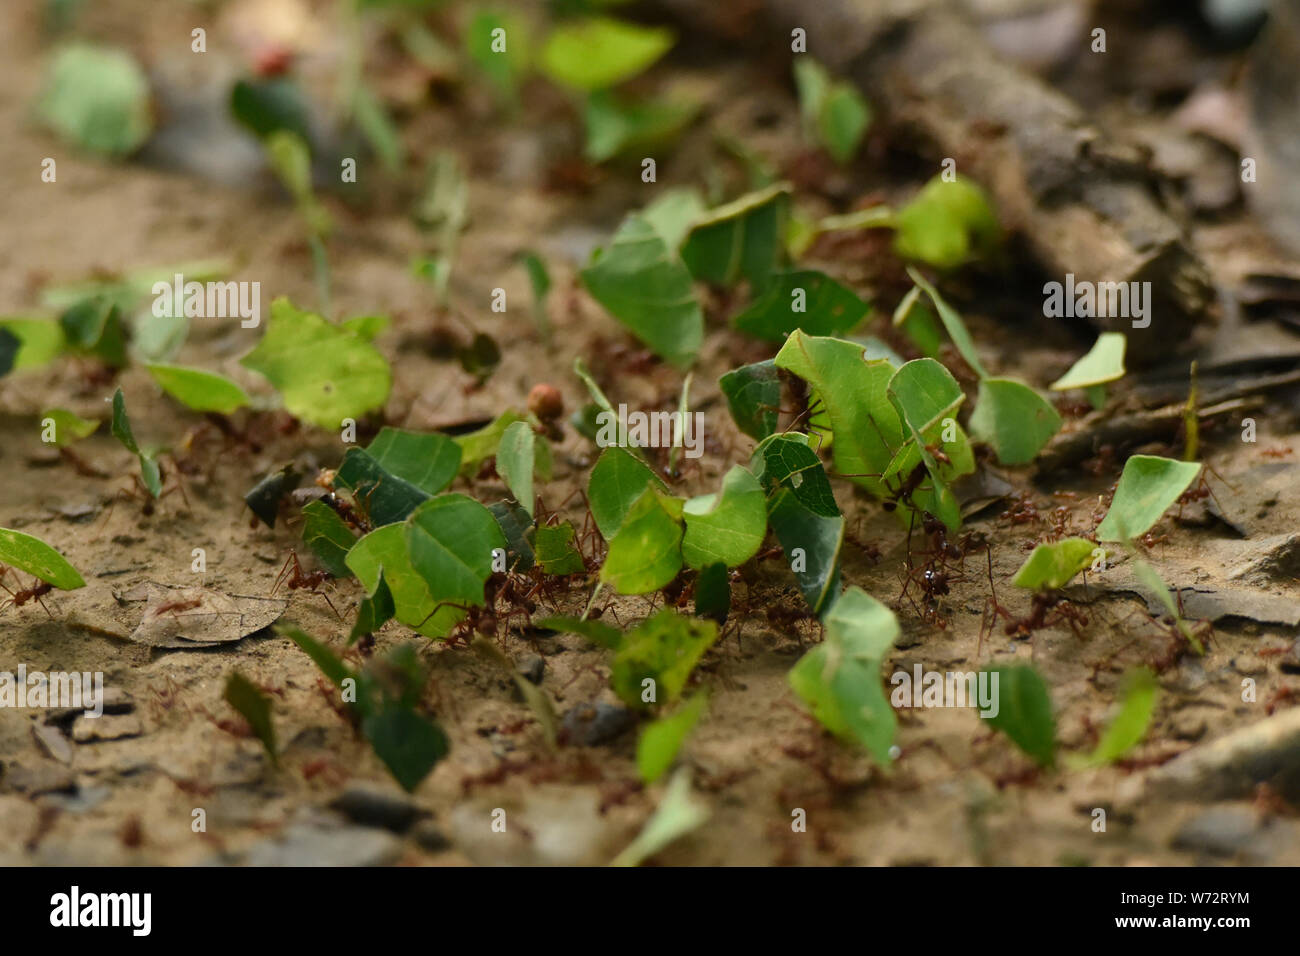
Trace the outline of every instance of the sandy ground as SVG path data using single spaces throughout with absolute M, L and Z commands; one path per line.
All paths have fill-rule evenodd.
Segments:
M 661 788 L 637 785 L 634 732 L 552 754 L 506 676 L 473 654 L 424 641 L 392 623 L 377 638 L 381 650 L 415 639 L 431 674 L 426 700 L 451 738 L 453 750 L 408 800 L 329 703 L 313 664 L 287 640 L 263 631 L 214 650 L 152 652 L 126 639 L 140 611 L 116 599 L 144 580 L 266 597 L 291 548 L 302 548 L 293 528 L 252 528 L 241 496 L 262 475 L 295 456 L 333 467 L 344 450 L 332 434 L 272 433 L 257 454 L 205 434 L 191 448 L 197 471 L 149 517 L 128 497 L 132 458 L 103 432 L 77 447 L 107 478 L 84 477 L 39 441 L 38 412 L 56 405 L 103 418 L 112 388 L 72 360 L 0 381 L 0 524 L 44 537 L 86 574 L 87 588 L 0 613 L 0 669 L 102 671 L 122 703 L 100 726 L 49 724 L 43 711 L 0 710 L 0 859 L 7 864 L 266 862 L 408 863 L 605 862 L 627 842 L 654 807 Z M 1300 821 L 1268 793 L 1222 805 L 1124 796 L 1148 769 L 1290 706 L 1277 692 L 1300 681 L 1279 669 L 1296 628 L 1231 616 L 1218 621 L 1207 655 L 1168 664 L 1151 733 L 1126 762 L 1096 771 L 1040 773 L 969 710 L 901 710 L 898 759 L 888 774 L 831 741 L 797 704 L 784 675 L 818 633 L 810 622 L 773 624 L 764 609 L 801 606 L 778 558 L 751 567 L 735 591 L 741 622 L 707 657 L 696 678 L 710 692 L 710 711 L 683 751 L 711 820 L 656 858 L 670 864 L 1129 864 L 1219 862 L 1300 863 Z M 411 185 L 382 182 L 358 208 L 327 199 L 339 225 L 331 244 L 335 315 L 391 314 L 395 324 L 378 342 L 396 370 L 386 422 L 415 429 L 447 426 L 522 406 L 532 383 L 552 381 L 574 408 L 584 395 L 569 368 L 583 355 L 619 400 L 649 408 L 673 402 L 681 381 L 666 367 L 630 375 L 614 362 L 624 335 L 591 301 L 569 292 L 575 263 L 656 189 L 700 175 L 708 135 L 691 138 L 651 187 L 616 168 L 584 196 L 547 190 L 545 156 L 563 145 L 564 104 L 553 104 L 508 129 L 475 101 L 413 121 L 410 142 L 452 146 L 470 169 L 471 210 L 452 285 L 453 314 L 440 316 L 408 266 L 422 239 L 403 211 Z M 40 287 L 105 272 L 222 256 L 237 264 L 231 278 L 261 281 L 264 294 L 313 303 L 311 264 L 289 205 L 263 181 L 230 186 L 140 164 L 112 166 L 80 158 L 28 123 L 44 57 L 31 10 L 8 4 L 0 14 L 0 180 L 6 183 L 0 246 L 0 314 L 36 314 Z M 887 668 L 957 670 L 1032 658 L 1051 685 L 1063 745 L 1086 751 L 1113 711 L 1120 674 L 1137 663 L 1159 664 L 1170 642 L 1132 594 L 1094 589 L 1082 638 L 1065 625 L 1039 631 L 1031 642 L 994 635 L 978 648 L 988 581 L 983 557 L 969 559 L 931 622 L 900 606 L 903 634 Z M 1225 575 L 1300 518 L 1300 446 L 1293 410 L 1280 399 L 1258 411 L 1259 443 L 1243 446 L 1234 425 L 1208 437 L 1216 498 L 1250 533 L 1244 540 L 1195 505 L 1161 523 L 1149 557 L 1173 584 L 1219 591 L 1246 587 Z M 1028 471 L 1007 476 L 1037 504 L 1037 521 L 1001 519 L 1004 502 L 971 521 L 994 542 L 992 573 L 1000 600 L 1018 615 L 1028 610 L 1008 579 L 1054 521 L 1089 531 L 1094 505 L 1118 475 L 1118 461 L 1099 477 L 1072 473 L 1035 486 Z M 796 106 L 771 71 L 724 68 L 696 78 L 715 104 L 706 125 L 791 151 Z M 721 371 L 766 355 L 714 319 L 696 378 L 695 403 L 708 414 L 709 452 L 673 488 L 680 495 L 713 490 L 731 463 L 746 461 L 753 442 L 734 432 L 714 384 Z M 499 639 L 513 659 L 544 658 L 543 688 L 560 710 L 615 699 L 606 684 L 608 656 L 576 637 L 512 633 Z M 1078 355 L 1081 337 L 1039 335 L 1012 308 L 969 317 L 992 366 L 1044 385 Z M 836 491 L 856 536 L 881 554 L 846 548 L 845 579 L 892 603 L 901 589 L 907 538 L 891 515 L 841 483 Z M 189 20 L 172 8 L 123 3 L 87 22 L 164 70 L 161 37 L 188 35 Z M 236 668 L 271 691 L 284 759 L 275 771 L 221 699 L 225 676 Z M 177 448 L 199 421 L 168 402 L 138 367 L 121 376 L 138 437 Z M 424 346 L 438 324 L 489 332 L 504 344 L 504 362 L 484 389 Z M 319 596 L 292 591 L 283 618 L 341 646 L 361 591 L 350 580 L 328 586 L 342 622 Z M 231 323 L 195 328 L 180 359 L 255 383 L 236 363 L 260 333 Z M 570 433 L 543 494 L 547 505 L 580 522 L 590 447 Z M 538 342 L 518 251 L 540 248 L 553 264 L 556 347 Z M 1252 578 L 1256 592 L 1300 602 L 1295 566 L 1283 563 Z M 380 807 L 404 807 L 421 821 L 399 833 L 372 825 Z M 610 610 L 626 623 L 647 613 L 650 601 L 622 598 Z M 513 305 L 504 316 L 488 311 L 490 288 L 505 287 Z M 499 807 L 524 825 L 493 835 L 490 811 Z M 39 182 L 40 158 L 58 157 L 58 183 Z M 589 590 L 577 584 L 557 605 L 580 610 Z M 505 497 L 499 482 L 472 483 L 482 501 Z M 206 549 L 207 572 L 190 571 L 192 548 Z M 1241 701 L 1242 677 L 1258 682 L 1257 701 Z M 807 833 L 791 831 L 796 808 L 807 811 Z M 197 808 L 206 811 L 206 833 L 191 829 Z M 848 260 L 837 271 L 851 279 L 863 264 Z M 1093 828 L 1098 807 L 1108 814 L 1104 833 Z

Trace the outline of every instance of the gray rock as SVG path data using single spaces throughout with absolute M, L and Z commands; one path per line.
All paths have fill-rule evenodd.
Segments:
M 545 659 L 537 654 L 527 654 L 520 658 L 517 665 L 519 673 L 527 680 L 535 685 L 540 685 L 544 675 L 545 667 Z
M 1208 808 L 1198 813 L 1182 825 L 1172 840 L 1172 846 L 1176 849 L 1231 858 L 1240 856 L 1249 858 L 1253 862 L 1262 862 L 1269 855 L 1267 838 L 1257 812 L 1248 806 L 1229 805 Z
M 401 856 L 402 844 L 398 838 L 386 832 L 368 827 L 346 825 L 334 827 L 310 823 L 298 823 L 290 826 L 276 836 L 253 845 L 244 854 L 243 863 L 250 866 L 378 866 L 392 864 Z
M 363 782 L 353 782 L 330 805 L 354 822 L 364 826 L 377 827 L 400 833 L 406 831 L 421 816 L 427 812 L 407 796 L 385 787 Z
M 592 704 L 586 703 L 577 705 L 566 712 L 562 720 L 561 735 L 565 742 L 585 746 L 596 746 L 617 738 L 633 725 L 633 715 L 624 707 L 602 703 Z
M 55 760 L 66 765 L 70 765 L 73 758 L 73 746 L 63 734 L 55 727 L 42 724 L 33 724 L 32 729 L 33 736 L 42 751 Z

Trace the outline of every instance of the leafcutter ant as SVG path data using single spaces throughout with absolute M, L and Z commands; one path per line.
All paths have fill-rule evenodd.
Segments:
M 334 576 L 325 569 L 312 572 L 304 572 L 296 552 L 291 551 L 274 583 L 271 593 L 273 596 L 282 583 L 290 590 L 304 589 L 323 598 L 337 617 L 341 618 L 328 596 L 321 590 L 322 586 Z
M 53 591 L 53 586 L 49 583 L 38 579 L 32 586 L 14 591 L 0 582 L 0 586 L 11 596 L 9 600 L 0 605 L 0 611 L 10 606 L 19 607 L 35 599 L 53 620 L 52 614 L 41 599 L 45 595 Z M 5 568 L 0 574 L 0 580 L 9 572 L 10 568 Z

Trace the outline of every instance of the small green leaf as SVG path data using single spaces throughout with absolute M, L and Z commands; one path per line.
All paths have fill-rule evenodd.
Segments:
M 651 484 L 664 491 L 668 490 L 650 468 L 624 447 L 608 447 L 601 454 L 591 472 L 588 488 L 588 497 L 592 514 L 598 529 L 606 540 L 612 539 L 621 527 L 628 512 Z
M 384 404 L 391 388 L 391 372 L 387 360 L 368 341 L 325 320 L 320 316 L 297 308 L 285 297 L 274 300 L 266 333 L 256 347 L 241 360 L 241 364 L 263 375 L 281 391 L 287 410 L 300 420 L 325 428 L 339 428 L 346 417 L 356 419 Z
M 119 159 L 134 152 L 147 140 L 153 126 L 147 78 L 135 60 L 125 52 L 78 43 L 66 47 L 55 54 L 47 73 L 44 91 L 36 109 L 41 121 L 64 139 L 92 152 Z
M 744 467 L 734 466 L 725 476 L 721 493 L 698 496 L 687 501 L 683 507 L 685 530 L 681 548 L 686 565 L 698 570 L 718 561 L 727 567 L 738 567 L 757 553 L 765 536 L 767 515 L 765 495 L 757 479 Z
M 622 643 L 623 633 L 617 628 L 596 619 L 584 619 L 568 616 L 551 616 L 534 621 L 534 627 L 559 633 L 575 633 L 600 646 L 612 650 L 617 650 Z
M 881 656 L 891 645 L 899 630 L 892 613 L 858 588 L 850 589 L 840 601 L 850 601 L 842 612 L 838 601 L 827 618 L 827 636 L 825 641 L 804 655 L 789 673 L 788 680 L 794 690 L 824 727 L 842 740 L 862 746 L 883 767 L 890 763 L 897 721 L 883 688 L 880 674 Z
M 301 509 L 304 520 L 302 533 L 303 541 L 329 573 L 337 578 L 347 577 L 351 573 L 346 563 L 347 554 L 356 542 L 356 537 L 348 526 L 335 511 L 320 501 L 312 501 Z
M 480 10 L 473 15 L 466 27 L 464 39 L 466 51 L 475 64 L 491 82 L 501 96 L 509 101 L 514 102 L 519 81 L 528 68 L 529 48 L 526 24 L 518 17 L 494 10 Z M 499 29 L 504 43 L 504 49 L 495 48 L 494 33 Z
M 1155 596 L 1172 618 L 1178 628 L 1198 655 L 1204 655 L 1205 648 L 1185 618 L 1168 586 L 1156 570 L 1147 562 L 1134 554 L 1131 558 L 1131 567 L 1135 578 Z
M 700 570 L 696 580 L 694 599 L 696 616 L 712 620 L 720 626 L 726 622 L 731 607 L 730 576 L 725 565 L 719 562 L 707 566 Z
M 450 749 L 450 744 L 445 734 L 438 725 L 409 708 L 391 704 L 362 721 L 361 730 L 375 752 L 399 784 L 408 792 L 413 792 L 439 761 L 447 755 Z
M 852 159 L 872 119 L 871 109 L 849 82 L 835 82 L 821 65 L 806 55 L 796 58 L 794 73 L 806 133 L 827 150 L 837 163 L 844 164 Z
M 752 290 L 764 290 L 783 260 L 784 250 L 782 239 L 791 188 L 788 183 L 776 183 L 713 209 L 695 221 L 681 249 L 682 258 L 696 279 L 721 286 L 731 286 L 742 278 L 748 279 Z
M 963 358 L 971 368 L 982 379 L 989 376 L 979 357 L 973 339 L 960 316 L 914 268 L 909 267 L 907 271 L 914 284 L 930 298 L 949 336 Z
M 679 698 L 696 664 L 718 637 L 718 627 L 712 622 L 682 615 L 671 608 L 664 608 L 625 635 L 613 658 L 610 685 L 619 698 L 631 707 L 644 707 L 648 704 L 673 703 Z
M 1148 668 L 1140 668 L 1126 675 L 1122 687 L 1122 701 L 1118 712 L 1107 728 L 1094 751 L 1089 756 L 1075 755 L 1069 763 L 1076 769 L 1104 766 L 1115 762 L 1135 747 L 1145 736 L 1154 712 L 1159 690 L 1154 674 Z
M 1028 464 L 1062 425 L 1061 417 L 1054 407 L 1035 390 L 1018 381 L 1002 378 L 986 378 L 981 380 L 977 405 L 969 420 L 972 433 L 992 446 L 1000 463 L 1007 465 Z
M 708 210 L 700 193 L 695 187 L 670 187 L 643 208 L 640 215 L 664 240 L 670 250 L 678 250 L 695 224 L 706 215 Z
M 199 369 L 175 365 L 153 364 L 146 366 L 157 384 L 168 394 L 193 410 L 201 412 L 215 412 L 227 415 L 249 404 L 249 398 L 242 388 L 226 377 Z
M 588 98 L 585 111 L 586 142 L 583 153 L 589 162 L 597 164 L 635 150 L 650 150 L 669 144 L 686 128 L 699 112 L 700 105 L 697 101 L 681 97 L 657 100 L 632 100 L 604 90 L 593 92 Z
M 581 274 L 582 281 L 593 297 L 614 317 L 659 356 L 682 369 L 693 362 L 703 339 L 703 315 L 694 293 L 689 270 L 649 223 L 637 215 L 631 215 L 623 223 L 610 245 Z
M 126 410 L 122 391 L 119 386 L 114 395 L 112 404 L 113 410 L 111 432 L 127 450 L 137 455 L 140 466 L 143 482 L 146 488 L 155 499 L 161 495 L 161 474 L 156 461 L 152 455 L 141 450 L 134 437 Z
M 679 750 L 704 713 L 707 702 L 707 694 L 699 693 L 681 706 L 673 713 L 657 720 L 646 727 L 639 738 L 637 749 L 637 762 L 638 772 L 643 782 L 649 784 L 656 782 L 669 770 Z
M 1057 747 L 1055 721 L 1048 689 L 1038 672 L 1029 664 L 991 668 L 986 672 L 997 675 L 998 684 L 996 695 L 998 711 L 995 715 L 985 718 L 990 725 L 1002 731 L 1025 753 L 1041 766 L 1050 767 L 1055 763 Z
M 628 511 L 618 531 L 610 541 L 607 556 L 601 570 L 601 581 L 610 584 L 621 594 L 640 594 L 655 591 L 672 581 L 682 567 L 682 502 L 661 493 L 653 486 L 647 488 Z
M 512 409 L 504 412 L 490 424 L 473 432 L 456 436 L 454 440 L 461 450 L 461 471 L 466 472 L 483 461 L 497 454 L 501 439 L 505 432 L 512 424 L 526 420 L 522 414 Z
M 1013 579 L 1013 584 L 1018 587 L 1039 591 L 1056 590 L 1063 587 L 1078 573 L 1092 564 L 1097 545 L 1092 541 L 1082 538 L 1073 537 L 1049 544 L 1038 544 Z
M 744 434 L 761 441 L 774 433 L 777 427 L 781 393 L 780 377 L 773 360 L 746 365 L 725 374 L 719 379 L 719 385 L 727 401 L 730 412 L 738 427 Z
M 870 307 L 849 289 L 823 273 L 814 269 L 784 273 L 775 277 L 769 289 L 746 309 L 733 318 L 732 323 L 739 330 L 768 341 L 780 342 L 797 328 L 813 336 L 832 336 L 844 334 L 855 328 L 868 313 Z
M 54 426 L 54 444 L 59 447 L 70 445 L 94 433 L 99 427 L 100 421 L 83 419 L 72 412 L 64 409 L 50 409 L 42 413 L 41 420 L 43 430 L 48 422 Z
M 341 687 L 344 680 L 350 677 L 355 678 L 355 674 L 329 647 L 292 625 L 278 624 L 273 627 L 277 634 L 289 639 L 304 651 L 327 679 L 337 687 Z
M 513 571 L 523 572 L 532 568 L 536 562 L 536 556 L 530 538 L 534 529 L 534 520 L 520 505 L 512 501 L 499 501 L 489 505 L 489 509 L 505 537 L 507 544 L 507 568 Z
M 564 575 L 582 573 L 586 571 L 585 562 L 575 543 L 575 530 L 571 522 L 566 521 L 556 526 L 539 525 L 536 529 L 534 546 L 537 562 L 541 564 L 545 573 L 552 575 Z
M 611 18 L 598 16 L 561 22 L 549 35 L 541 52 L 540 67 L 555 83 L 582 91 L 598 90 L 613 86 L 641 73 L 666 53 L 674 43 L 673 31 L 663 28 L 651 28 Z
M 19 371 L 44 365 L 60 355 L 65 349 L 66 341 L 62 326 L 59 322 L 46 319 L 15 318 L 0 319 L 0 328 L 17 339 L 18 347 L 8 371 Z
M 983 191 L 968 179 L 959 176 L 949 182 L 937 175 L 928 182 L 918 195 L 898 212 L 894 223 L 896 231 L 894 249 L 901 257 L 926 263 L 940 269 L 951 269 L 991 252 L 1000 241 L 1000 227 Z
M 364 596 L 359 605 L 356 619 L 349 635 L 348 644 L 352 645 L 365 635 L 374 633 L 385 623 L 394 617 L 396 610 L 395 601 L 381 571 L 378 584 L 373 594 Z
M 1099 541 L 1120 541 L 1142 536 L 1152 528 L 1200 474 L 1200 463 L 1178 461 L 1158 456 L 1134 455 L 1127 459 L 1108 512 L 1096 531 Z
M 405 150 L 400 133 L 382 102 L 372 89 L 365 82 L 358 82 L 355 87 L 352 111 L 357 126 L 379 159 L 386 171 L 391 174 L 401 171 L 405 156 Z
M 61 314 L 59 322 L 67 344 L 72 348 L 95 357 L 112 367 L 119 368 L 126 364 L 126 340 L 119 307 L 106 297 L 95 296 L 76 302 Z
M 765 439 L 756 449 L 750 461 L 750 470 L 771 496 L 775 485 L 788 490 L 802 507 L 812 514 L 831 519 L 839 517 L 840 512 L 821 461 L 807 443 L 807 436 L 797 433 L 780 433 Z
M 278 755 L 270 701 L 254 684 L 236 670 L 228 676 L 223 697 L 228 704 L 246 720 L 255 735 L 261 742 L 273 766 L 278 766 Z
M 1125 374 L 1126 335 L 1120 332 L 1102 332 L 1088 353 L 1082 357 L 1059 379 L 1049 387 L 1055 392 L 1076 388 L 1088 388 L 1117 380 Z
M 674 774 L 655 812 L 635 839 L 611 862 L 611 866 L 638 866 L 680 837 L 702 825 L 709 817 L 709 810 L 692 794 L 689 770 L 683 767 Z
M 292 80 L 280 76 L 265 79 L 245 80 L 237 81 L 232 89 L 230 104 L 232 114 L 237 121 L 259 138 L 265 138 L 275 132 L 283 130 L 296 134 L 305 142 L 310 141 L 308 110 L 304 95 Z
M 503 434 L 497 453 L 497 469 L 516 500 L 531 517 L 534 510 L 533 475 L 534 469 L 534 431 L 527 422 L 516 422 L 509 426 Z
M 839 515 L 828 517 L 813 512 L 804 507 L 789 489 L 782 489 L 769 503 L 769 523 L 779 541 L 806 603 L 814 614 L 822 613 L 840 586 L 840 559 L 844 536 L 844 518 Z
M 38 538 L 16 530 L 0 528 L 0 562 L 32 575 L 61 590 L 73 590 L 84 586 L 85 582 L 80 573 L 56 550 Z

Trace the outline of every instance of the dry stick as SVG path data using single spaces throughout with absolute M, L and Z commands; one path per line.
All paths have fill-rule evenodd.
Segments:
M 1136 362 L 1168 356 L 1175 347 L 1190 343 L 1192 328 L 1207 315 L 1212 299 L 1209 275 L 1186 241 L 1181 227 L 1156 195 L 1153 174 L 1139 149 L 1115 139 L 1090 123 L 1081 107 L 1037 78 L 1004 61 L 951 0 L 753 0 L 734 4 L 704 4 L 694 0 L 657 0 L 661 6 L 692 27 L 753 47 L 754 38 L 768 35 L 785 56 L 809 55 L 856 82 L 897 132 L 915 138 L 922 151 L 936 160 L 953 157 L 959 170 L 989 188 L 1004 226 L 1023 234 L 1033 256 L 1051 279 L 1099 282 L 1150 282 L 1147 329 L 1132 329 L 1130 317 L 1092 318 L 1095 327 L 1127 332 L 1129 357 Z M 791 54 L 791 30 L 806 30 L 807 54 Z

